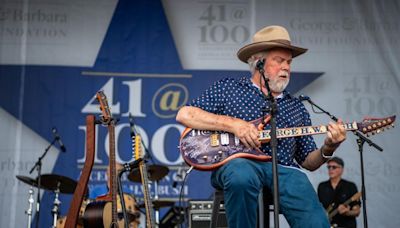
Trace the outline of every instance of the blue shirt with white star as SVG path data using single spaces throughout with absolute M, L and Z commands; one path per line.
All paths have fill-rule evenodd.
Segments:
M 212 85 L 197 98 L 191 101 L 188 105 L 200 108 L 208 112 L 221 115 L 227 115 L 249 121 L 257 119 L 268 113 L 263 112 L 262 109 L 270 106 L 270 102 L 266 101 L 259 88 L 258 89 L 248 77 L 244 77 L 239 79 L 227 78 L 216 82 Z M 289 166 L 297 167 L 304 162 L 308 154 L 317 149 L 316 145 L 312 136 L 303 136 L 299 137 L 295 137 L 278 139 L 277 158 L 279 164 Z M 310 126 L 311 122 L 309 113 L 299 99 L 293 97 L 286 91 L 284 91 L 281 98 L 277 98 L 278 110 L 276 122 L 278 128 L 284 128 L 304 126 Z M 262 151 L 271 156 L 271 149 L 269 143 L 262 145 Z M 267 124 L 266 129 L 270 128 Z

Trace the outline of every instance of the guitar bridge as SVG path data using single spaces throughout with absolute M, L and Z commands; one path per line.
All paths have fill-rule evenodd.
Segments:
M 210 137 L 210 146 L 215 147 L 219 146 L 219 143 L 218 134 L 211 134 Z

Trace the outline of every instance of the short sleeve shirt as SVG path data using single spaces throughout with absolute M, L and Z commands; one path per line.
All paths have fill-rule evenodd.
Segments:
M 324 182 L 320 183 L 318 187 L 318 196 L 320 201 L 326 210 L 329 206 L 333 204 L 333 209 L 337 208 L 339 204 L 341 204 L 345 202 L 358 192 L 357 187 L 353 182 L 348 181 L 342 178 L 334 190 L 329 180 Z M 356 221 L 355 217 L 345 216 L 338 214 L 333 217 L 331 223 L 336 224 L 340 227 L 344 227 L 349 228 L 356 227 Z M 349 204 L 350 208 L 356 205 L 361 205 L 360 201 L 354 201 Z
M 212 85 L 198 97 L 192 100 L 188 105 L 200 108 L 208 112 L 220 115 L 225 115 L 249 121 L 255 120 L 262 117 L 267 114 L 263 109 L 270 106 L 270 102 L 265 99 L 261 91 L 253 83 L 247 76 L 239 79 L 227 78 L 216 82 Z M 303 163 L 308 154 L 317 148 L 312 136 L 302 136 L 300 137 L 295 137 L 278 139 L 278 145 L 277 152 L 279 164 L 288 166 L 299 167 L 299 164 Z M 277 99 L 278 109 L 276 122 L 278 128 L 286 128 L 304 126 L 312 125 L 309 114 L 299 99 L 293 97 L 285 90 L 282 97 Z M 268 143 L 262 145 L 262 151 L 271 156 L 271 149 Z M 265 129 L 270 128 L 266 124 Z

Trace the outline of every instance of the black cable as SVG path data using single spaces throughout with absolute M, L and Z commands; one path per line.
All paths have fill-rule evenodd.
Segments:
M 125 170 L 124 169 L 120 171 L 119 171 L 117 180 L 118 184 L 120 200 L 123 214 L 125 228 L 129 228 L 128 220 L 127 218 L 125 202 L 124 195 L 122 187 L 121 179 L 122 175 L 123 174 Z

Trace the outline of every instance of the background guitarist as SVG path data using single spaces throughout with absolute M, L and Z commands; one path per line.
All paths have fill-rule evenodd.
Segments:
M 333 210 L 337 208 L 338 210 L 338 214 L 332 218 L 331 224 L 335 224 L 338 226 L 336 227 L 354 228 L 356 227 L 356 218 L 360 213 L 360 202 L 357 198 L 357 200 L 349 203 L 349 205 L 342 204 L 347 201 L 358 192 L 356 185 L 352 182 L 346 180 L 342 178 L 342 176 L 344 169 L 344 163 L 342 159 L 338 157 L 333 157 L 327 162 L 327 166 L 328 170 L 329 180 L 324 182 L 320 183 L 318 187 L 318 195 L 321 202 L 327 210 L 329 207 L 328 213 Z
M 252 76 L 239 79 L 230 78 L 221 80 L 215 83 L 187 106 L 181 108 L 176 117 L 177 121 L 191 128 L 206 130 L 219 130 L 233 133 L 244 144 L 250 148 L 258 148 L 270 155 L 270 148 L 268 143 L 261 145 L 258 139 L 258 129 L 250 121 L 260 118 L 266 114 L 262 109 L 270 105 L 264 98 L 260 90 L 267 93 L 266 88 L 256 67 L 259 60 L 265 59 L 264 69 L 273 95 L 277 100 L 278 106 L 277 124 L 278 128 L 305 126 L 311 125 L 309 113 L 298 99 L 291 96 L 285 89 L 289 82 L 292 59 L 306 52 L 306 49 L 291 45 L 289 35 L 286 29 L 280 26 L 268 26 L 257 32 L 253 37 L 253 42 L 245 46 L 238 51 L 238 58 L 242 61 L 249 64 Z M 318 149 L 312 136 L 305 136 L 293 138 L 278 139 L 278 148 L 280 204 L 281 211 L 291 227 L 329 227 L 328 219 L 316 193 L 306 175 L 300 168 L 301 167 L 312 171 L 318 169 L 346 138 L 346 132 L 340 123 L 329 123 L 328 132 L 322 147 Z M 214 187 L 224 190 L 226 214 L 230 228 L 243 227 L 256 227 L 257 207 L 257 201 L 260 191 L 263 187 L 272 188 L 272 168 L 270 162 L 264 162 L 241 158 L 235 158 L 213 172 L 211 181 Z

